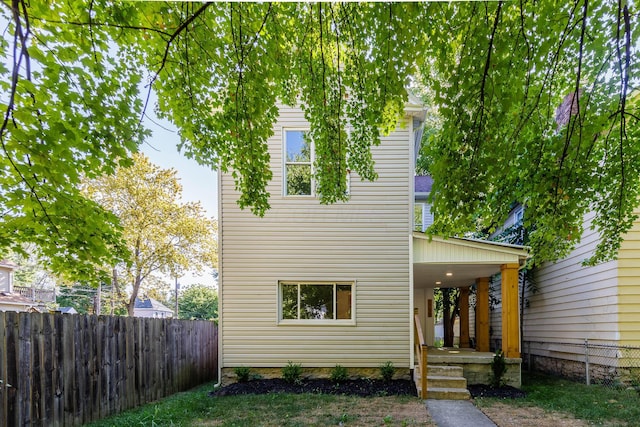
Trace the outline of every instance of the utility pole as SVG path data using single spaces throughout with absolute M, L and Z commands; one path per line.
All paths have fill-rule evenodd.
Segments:
M 115 292 L 117 285 L 117 271 L 115 267 L 114 267 L 112 271 L 112 279 L 111 294 L 110 315 L 114 315 L 115 303 Z
M 95 306 L 94 307 L 94 314 L 96 315 L 100 315 L 101 313 L 101 294 L 102 282 L 100 282 L 98 286 L 96 295 L 94 301 Z
M 178 299 L 179 287 L 178 278 L 179 277 L 175 276 L 175 317 L 177 320 L 178 316 Z

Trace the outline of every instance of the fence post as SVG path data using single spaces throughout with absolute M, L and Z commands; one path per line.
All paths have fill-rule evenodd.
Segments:
M 585 339 L 585 359 L 586 379 L 586 384 L 590 386 L 590 379 L 589 358 L 589 348 L 588 339 Z

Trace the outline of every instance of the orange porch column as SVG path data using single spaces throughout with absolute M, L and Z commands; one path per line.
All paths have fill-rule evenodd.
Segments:
M 489 278 L 486 277 L 476 279 L 477 290 L 476 309 L 476 351 L 481 352 L 490 352 L 489 339 L 489 330 L 490 326 L 489 321 Z
M 460 300 L 459 304 L 460 320 L 460 340 L 459 344 L 460 348 L 470 348 L 469 319 L 469 287 L 464 287 L 460 289 Z
M 505 357 L 512 358 L 520 358 L 520 339 L 519 316 L 518 291 L 518 276 L 519 264 L 505 264 L 501 266 L 502 309 L 502 350 Z

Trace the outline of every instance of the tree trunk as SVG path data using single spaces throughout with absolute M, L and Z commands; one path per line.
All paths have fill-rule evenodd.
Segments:
M 443 342 L 444 347 L 453 347 L 453 325 L 451 321 L 451 312 L 450 295 L 451 289 L 449 288 L 442 289 L 443 299 L 443 312 L 444 344 Z
M 455 296 L 455 300 L 452 307 L 452 300 L 454 289 L 448 288 L 443 288 L 443 315 L 444 337 L 444 347 L 454 347 L 454 328 L 455 320 L 458 314 L 459 306 L 459 292 Z
M 128 314 L 128 316 L 134 316 L 135 301 L 137 297 L 142 279 L 142 278 L 139 272 L 136 276 L 135 281 L 134 279 L 133 287 L 130 299 L 126 305 Z

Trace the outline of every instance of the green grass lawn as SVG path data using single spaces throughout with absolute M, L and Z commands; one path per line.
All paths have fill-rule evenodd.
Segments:
M 92 424 L 93 427 L 116 426 L 286 426 L 360 426 L 379 425 L 402 426 L 432 426 L 423 402 L 416 397 L 404 396 L 399 397 L 393 396 L 365 398 L 346 396 L 311 394 L 276 394 L 210 397 L 208 393 L 213 389 L 213 382 L 186 392 L 176 394 L 160 401 L 137 408 Z
M 213 389 L 213 382 L 92 424 L 93 427 L 116 426 L 333 426 L 339 425 L 352 426 L 386 425 L 397 426 L 432 425 L 422 402 L 418 398 L 393 396 L 366 398 L 347 396 L 308 394 L 277 394 L 211 397 L 207 394 Z M 506 400 L 487 398 L 474 399 L 479 407 L 489 407 L 497 402 L 518 407 L 538 407 L 544 410 L 569 414 L 595 425 L 620 425 L 635 426 L 640 425 L 640 395 L 635 391 L 611 389 L 595 385 L 589 386 L 545 375 L 524 373 L 523 378 L 523 388 L 527 393 L 527 397 L 522 399 Z
M 531 374 L 523 373 L 523 390 L 527 392 L 527 397 L 523 399 L 509 400 L 502 400 L 490 398 L 481 398 L 474 400 L 479 407 L 491 405 L 496 402 L 517 406 L 536 406 L 548 411 L 556 411 L 571 414 L 576 418 L 583 419 L 596 425 L 606 423 L 635 426 L 640 425 L 640 395 L 634 390 L 616 389 L 595 385 L 591 386 L 540 374 Z

